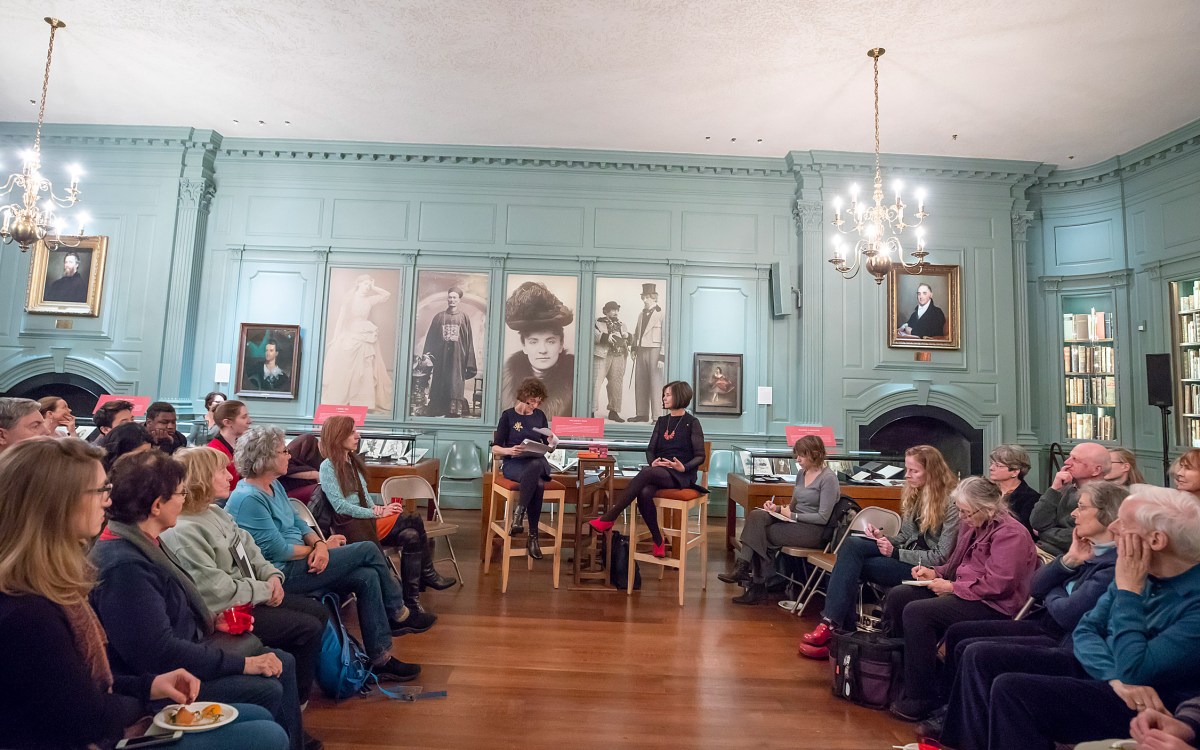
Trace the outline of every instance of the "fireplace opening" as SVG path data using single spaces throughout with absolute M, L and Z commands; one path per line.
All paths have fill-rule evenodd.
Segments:
M 926 406 L 903 406 L 889 411 L 859 429 L 859 445 L 862 449 L 878 451 L 888 455 L 900 455 L 913 446 L 925 444 L 934 446 L 942 453 L 951 469 L 961 477 L 983 474 L 983 431 L 973 427 L 956 414 L 938 407 Z
M 107 390 L 99 384 L 85 377 L 71 373 L 55 373 L 51 372 L 37 375 L 22 381 L 9 389 L 3 396 L 30 398 L 36 400 L 48 396 L 57 396 L 66 400 L 76 418 L 82 422 L 93 413 L 100 396 L 108 394 Z

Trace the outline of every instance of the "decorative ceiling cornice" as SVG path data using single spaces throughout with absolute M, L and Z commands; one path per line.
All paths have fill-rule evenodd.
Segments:
M 1077 169 L 1054 171 L 1037 185 L 1037 189 L 1048 192 L 1068 192 L 1115 180 L 1165 165 L 1186 157 L 1200 150 L 1200 119 L 1128 152 L 1091 166 Z

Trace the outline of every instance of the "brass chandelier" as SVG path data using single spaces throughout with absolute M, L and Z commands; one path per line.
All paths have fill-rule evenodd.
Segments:
M 885 205 L 880 163 L 879 88 L 879 59 L 886 51 L 882 48 L 873 48 L 866 53 L 874 62 L 874 91 L 875 167 L 873 190 L 874 205 L 869 207 L 859 201 L 857 185 L 852 185 L 848 219 L 843 219 L 841 197 L 834 199 L 835 217 L 832 223 L 840 234 L 835 236 L 833 256 L 828 262 L 846 279 L 854 278 L 863 266 L 875 279 L 877 285 L 881 284 L 893 265 L 897 264 L 909 274 L 921 274 L 925 265 L 924 230 L 919 228 L 927 216 L 924 204 L 924 190 L 917 191 L 918 205 L 914 223 L 907 223 L 905 215 L 906 206 L 901 197 L 901 182 L 895 181 L 895 202 Z M 915 228 L 916 248 L 911 254 L 915 261 L 906 262 L 900 236 L 906 228 Z M 847 248 L 841 234 L 858 236 L 852 248 Z
M 72 168 L 70 185 L 62 197 L 55 195 L 51 181 L 41 173 L 40 140 L 46 102 L 50 68 L 56 31 L 66 26 L 60 19 L 48 17 L 44 19 L 51 28 L 35 137 L 32 149 L 23 154 L 23 167 L 20 172 L 12 174 L 0 189 L 0 197 L 20 189 L 20 201 L 0 206 L 0 240 L 5 244 L 16 243 L 23 252 L 49 235 L 55 235 L 53 242 L 57 245 L 77 246 L 80 239 L 63 236 L 61 219 L 54 214 L 56 207 L 69 208 L 78 201 L 79 168 Z M 78 235 L 83 236 L 82 216 Z

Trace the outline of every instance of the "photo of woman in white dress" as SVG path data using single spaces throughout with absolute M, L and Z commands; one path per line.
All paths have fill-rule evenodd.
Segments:
M 401 271 L 397 270 L 375 269 L 366 274 L 359 269 L 340 268 L 331 270 L 329 315 L 327 329 L 321 403 L 367 406 L 371 413 L 390 417 L 394 398 L 393 376 L 395 356 L 396 314 Z

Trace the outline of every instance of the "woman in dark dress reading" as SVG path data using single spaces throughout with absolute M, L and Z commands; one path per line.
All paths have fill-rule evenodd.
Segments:
M 492 452 L 493 458 L 503 458 L 502 471 L 504 477 L 519 484 L 519 503 L 514 513 L 510 534 L 519 534 L 522 530 L 522 521 L 527 518 L 528 526 L 527 551 L 532 559 L 543 559 L 538 540 L 538 528 L 543 500 L 545 482 L 550 478 L 551 468 L 544 454 L 526 449 L 523 443 L 527 440 L 548 445 L 553 449 L 558 440 L 550 432 L 546 414 L 537 407 L 546 399 L 546 389 L 541 380 L 531 377 L 522 381 L 516 392 L 515 406 L 502 412 L 493 440 Z
M 691 386 L 681 381 L 674 381 L 664 386 L 662 392 L 662 405 L 669 413 L 657 419 L 646 453 L 650 465 L 641 471 L 630 483 L 623 498 L 601 517 L 588 522 L 597 532 L 606 532 L 611 529 L 620 513 L 636 500 L 638 510 L 652 537 L 654 556 L 662 558 L 667 556 L 666 545 L 658 523 L 657 514 L 653 498 L 660 490 L 690 488 L 706 494 L 708 490 L 696 484 L 697 470 L 705 461 L 704 436 L 700 421 L 686 410 L 694 396 Z

